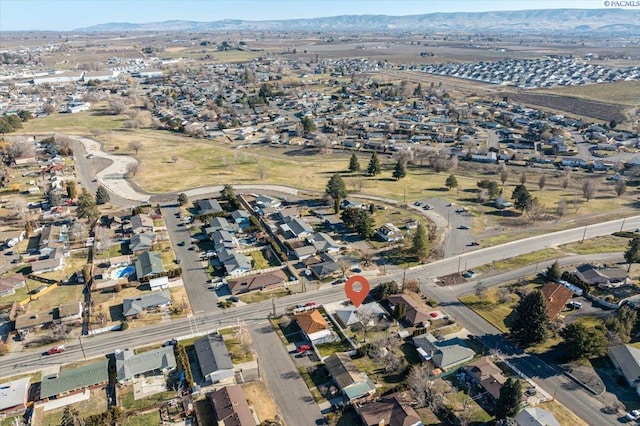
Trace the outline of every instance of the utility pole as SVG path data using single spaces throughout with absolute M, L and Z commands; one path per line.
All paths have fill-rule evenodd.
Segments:
M 588 225 L 585 225 L 583 236 L 581 242 L 582 244 L 584 241 L 586 236 L 587 228 Z
M 620 228 L 620 232 L 624 231 L 623 230 L 626 219 L 627 218 L 623 218 L 623 220 Z
M 86 356 L 82 342 L 81 336 L 78 336 L 80 346 L 83 356 L 83 360 L 87 361 L 86 360 Z
M 273 295 L 272 295 L 271 299 L 272 303 L 272 317 L 275 318 L 276 316 L 276 312 L 275 299 Z

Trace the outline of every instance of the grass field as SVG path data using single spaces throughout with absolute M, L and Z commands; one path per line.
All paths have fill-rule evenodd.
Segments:
M 147 413 L 142 414 L 138 414 L 134 416 L 125 416 L 122 426 L 158 426 L 162 424 L 162 422 L 158 410 L 154 410 Z
M 640 81 L 622 81 L 618 82 L 594 84 L 580 86 L 568 86 L 542 90 L 539 92 L 551 93 L 561 95 L 590 99 L 599 101 L 631 106 L 637 106 L 640 98 Z
M 506 321 L 507 318 L 515 306 L 516 303 L 515 296 L 512 302 L 508 303 L 498 303 L 497 289 L 488 289 L 486 295 L 482 300 L 474 294 L 461 297 L 459 300 L 474 311 L 484 319 L 502 332 L 507 334 L 509 330 Z
M 126 120 L 125 116 L 106 115 L 105 110 L 106 104 L 101 103 L 96 105 L 91 110 L 73 114 L 61 114 L 57 113 L 49 116 L 31 120 L 27 122 L 23 123 L 23 128 L 19 131 L 22 133 L 32 133 L 49 134 L 57 132 L 62 132 L 70 134 L 87 135 L 92 131 L 98 129 L 104 131 L 121 128 Z
M 551 402 L 546 402 L 540 405 L 540 407 L 549 411 L 552 413 L 560 425 L 585 426 L 589 425 L 557 401 L 549 401 Z

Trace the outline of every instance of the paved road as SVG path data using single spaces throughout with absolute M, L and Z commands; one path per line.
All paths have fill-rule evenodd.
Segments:
M 323 417 L 308 388 L 296 368 L 291 358 L 270 323 L 264 321 L 256 324 L 250 328 L 253 341 L 253 347 L 259 355 L 259 361 L 267 383 L 277 405 L 283 414 L 285 423 L 289 425 L 308 425 L 321 424 Z
M 192 312 L 196 313 L 196 317 L 201 312 L 213 312 L 221 309 L 217 307 L 218 299 L 214 291 L 208 290 L 207 285 L 208 276 L 200 261 L 198 252 L 194 250 L 188 250 L 191 246 L 191 238 L 189 230 L 175 214 L 181 210 L 175 203 L 170 205 L 166 205 L 161 208 L 163 216 L 173 247 L 177 259 L 181 260 L 180 266 L 183 272 L 182 277 L 188 296 Z

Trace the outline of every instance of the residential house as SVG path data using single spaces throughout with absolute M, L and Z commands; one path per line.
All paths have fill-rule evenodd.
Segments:
M 322 232 L 318 232 L 307 238 L 307 241 L 314 246 L 317 252 L 322 253 L 335 253 L 340 250 L 340 246 L 331 236 L 327 234 Z
M 26 286 L 26 281 L 25 277 L 21 274 L 12 274 L 0 277 L 0 297 L 9 295 L 14 294 L 16 289 Z
M 235 233 L 237 230 L 237 226 L 234 224 L 230 224 L 226 218 L 222 217 L 215 217 L 210 220 L 209 225 L 205 230 L 209 236 L 210 235 L 217 231 L 225 231 L 231 233 Z
M 31 263 L 31 273 L 37 275 L 50 272 L 59 271 L 63 269 L 64 263 L 64 257 L 60 251 L 55 248 L 49 255 L 49 257 L 35 262 Z
M 405 310 L 404 319 L 413 326 L 416 326 L 425 323 L 427 323 L 429 318 L 428 311 L 425 305 L 415 300 L 407 294 L 396 294 L 388 296 L 387 298 L 392 314 L 397 304 L 401 303 L 405 305 L 404 310 Z
M 383 397 L 373 402 L 362 405 L 356 405 L 355 408 L 365 426 L 424 426 L 419 415 L 404 398 L 399 397 L 397 393 Z
M 554 283 L 546 283 L 542 289 L 542 293 L 547 303 L 547 310 L 550 320 L 555 319 L 573 296 L 573 292 L 564 286 Z
M 589 285 L 596 285 L 602 288 L 611 288 L 629 284 L 631 281 L 626 270 L 624 268 L 612 267 L 602 267 L 589 264 L 582 264 L 576 268 L 575 275 L 581 280 Z
M 14 328 L 19 332 L 24 333 L 22 332 L 30 331 L 34 329 L 43 327 L 53 322 L 54 318 L 52 311 L 39 311 L 37 312 L 28 312 L 17 316 L 15 320 Z
M 518 426 L 560 426 L 560 423 L 556 419 L 552 413 L 544 409 L 537 407 L 528 407 L 518 413 L 514 419 Z
M 390 242 L 396 242 L 401 240 L 405 237 L 402 232 L 398 227 L 391 223 L 384 223 L 376 232 L 376 234 L 385 241 Z
M 375 393 L 375 384 L 370 380 L 366 374 L 359 371 L 353 362 L 350 356 L 345 352 L 337 352 L 329 356 L 325 361 L 325 366 L 330 375 L 349 402 Z
M 322 280 L 330 277 L 334 275 L 341 270 L 340 266 L 337 262 L 330 260 L 321 262 L 315 263 L 309 266 L 309 269 L 316 278 Z
M 132 298 L 123 299 L 123 316 L 128 317 L 138 315 L 148 310 L 156 308 L 169 306 L 171 303 L 171 298 L 169 290 L 164 290 L 160 292 L 156 292 Z
M 139 214 L 131 217 L 130 219 L 131 229 L 134 234 L 149 232 L 153 232 L 154 229 L 153 220 L 149 215 L 145 214 Z
M 55 318 L 63 322 L 68 322 L 78 320 L 82 318 L 83 309 L 81 301 L 75 301 L 61 304 L 58 308 L 53 310 L 58 312 L 56 316 L 56 312 L 54 312 L 54 318 Z
M 625 344 L 611 347 L 608 352 L 608 355 L 614 365 L 624 377 L 630 387 L 634 388 L 640 396 L 640 349 Z
M 117 379 L 119 383 L 126 383 L 138 377 L 142 377 L 150 375 L 157 375 L 167 373 L 175 369 L 177 365 L 173 346 L 165 346 L 160 348 L 154 349 L 136 354 L 132 349 L 125 349 L 121 351 L 116 351 L 114 355 L 116 364 L 116 369 Z
M 289 276 L 281 270 L 274 271 L 268 272 L 253 275 L 249 275 L 238 279 L 228 281 L 228 285 L 230 292 L 234 295 L 250 292 L 252 291 L 270 289 L 280 287 L 286 284 Z
M 132 235 L 129 241 L 129 248 L 132 253 L 136 254 L 141 252 L 146 251 L 152 250 L 156 235 L 150 232 L 148 233 L 140 233 Z
M 212 404 L 215 417 L 218 425 L 231 426 L 255 426 L 256 422 L 252 414 L 242 389 L 239 385 L 229 385 L 206 394 Z
M 376 302 L 372 302 L 363 304 L 356 308 L 353 304 L 345 307 L 341 306 L 335 311 L 334 316 L 341 325 L 342 327 L 346 328 L 354 324 L 359 324 L 366 320 L 373 323 L 367 325 L 373 325 L 381 319 L 386 317 L 386 311 Z
M 331 327 L 327 322 L 319 310 L 315 309 L 309 311 L 295 314 L 295 318 L 306 339 L 315 344 L 331 342 L 336 340 L 336 336 L 332 332 Z
M 282 201 L 276 198 L 264 195 L 258 195 L 255 199 L 254 203 L 258 207 L 262 209 L 274 209 L 280 207 L 282 203 Z
M 232 249 L 238 247 L 238 241 L 233 234 L 227 231 L 223 230 L 216 230 L 210 235 L 210 239 L 214 244 L 214 248 L 219 249 L 223 248 Z
M 416 347 L 418 352 L 423 360 L 427 361 L 431 360 L 435 366 L 445 371 L 458 366 L 473 359 L 475 352 L 471 349 L 460 339 L 456 338 L 440 341 L 430 333 L 413 337 L 413 343 Z
M 216 199 L 206 199 L 204 200 L 200 200 L 196 202 L 197 215 L 213 215 L 223 213 L 224 211 L 219 203 Z
M 251 224 L 250 218 L 250 214 L 245 210 L 239 209 L 231 212 L 231 217 L 234 222 L 240 229 L 244 229 L 250 226 Z
M 169 278 L 166 276 L 160 276 L 162 277 L 153 278 L 149 280 L 149 284 L 151 291 L 157 291 L 164 290 L 169 288 Z
M 307 259 L 316 255 L 316 248 L 312 245 L 307 245 L 293 249 L 293 256 L 297 259 L 302 261 L 303 260 Z
M 30 377 L 24 378 L 0 384 L 0 415 L 5 414 L 10 415 L 19 413 L 26 409 L 28 400 L 30 385 Z
M 88 364 L 84 364 L 78 367 L 71 369 L 63 370 L 57 373 L 47 375 L 43 377 L 41 381 L 40 398 L 45 400 L 79 392 L 84 390 L 103 386 L 108 383 L 108 361 L 106 358 L 102 360 Z
M 194 344 L 198 365 L 200 366 L 201 373 L 205 380 L 213 384 L 220 383 L 233 383 L 234 377 L 233 363 L 230 355 L 221 335 L 217 334 L 209 334 L 195 341 Z
M 500 397 L 500 390 L 505 383 L 507 379 L 502 373 L 502 370 L 493 363 L 488 357 L 485 356 L 466 366 L 465 370 L 475 383 L 480 386 L 496 400 Z
M 302 239 L 310 236 L 314 233 L 313 229 L 304 219 L 296 217 L 286 217 L 282 220 L 285 222 L 280 225 L 280 231 L 284 237 L 288 239 L 293 238 L 298 238 Z
M 140 254 L 138 258 L 135 263 L 135 267 L 137 279 L 139 280 L 143 278 L 155 276 L 164 272 L 164 269 L 160 252 L 151 251 L 147 251 Z
M 239 275 L 250 271 L 252 267 L 251 260 L 250 258 L 231 249 L 224 248 L 217 251 L 219 262 L 221 262 L 225 269 L 227 275 Z
M 298 206 L 288 206 L 279 210 L 276 214 L 277 219 L 278 219 L 282 221 L 287 217 L 300 217 L 300 210 L 299 210 Z

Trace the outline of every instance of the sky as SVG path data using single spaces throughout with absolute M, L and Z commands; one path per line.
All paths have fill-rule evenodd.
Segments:
M 98 24 L 113 22 L 143 23 L 171 20 L 213 21 L 227 19 L 262 20 L 308 18 L 347 15 L 378 14 L 399 16 L 443 12 L 473 12 L 507 10 L 572 8 L 602 8 L 606 1 L 600 0 L 383 0 L 176 0 L 0 0 L 0 31 L 40 30 L 66 31 Z

